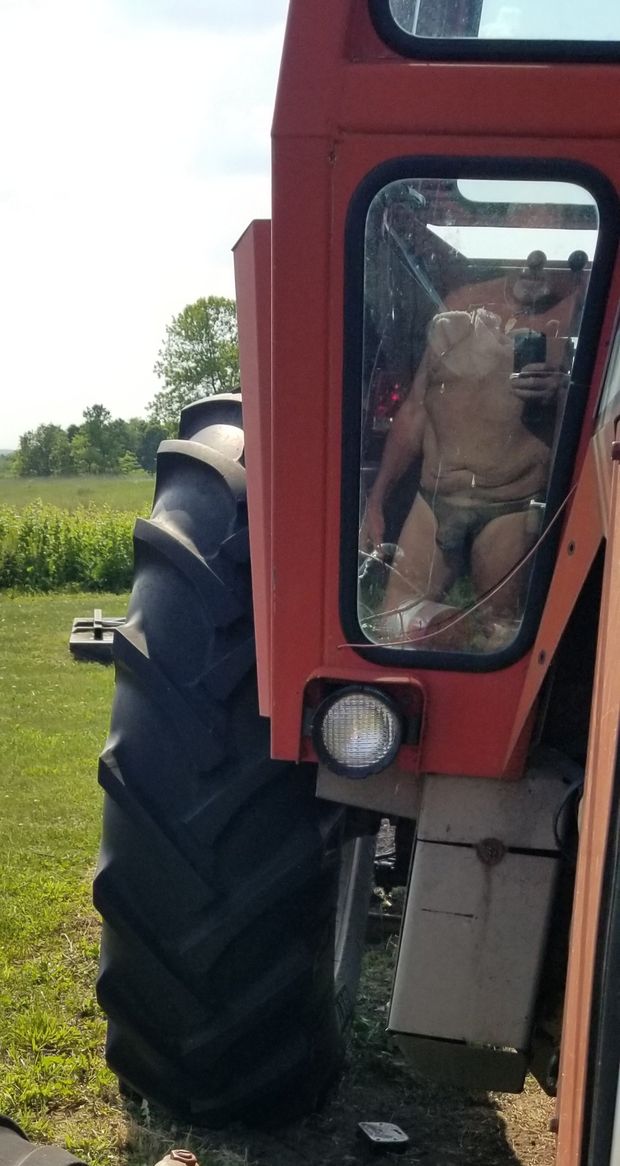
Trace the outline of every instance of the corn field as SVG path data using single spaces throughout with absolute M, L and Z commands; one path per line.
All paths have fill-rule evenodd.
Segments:
M 69 588 L 96 591 L 100 590 L 119 591 L 128 589 L 131 584 L 133 561 L 132 533 L 135 519 L 133 514 L 119 512 L 100 505 L 79 508 L 72 512 L 36 501 L 21 511 L 0 505 L 0 588 L 31 592 L 47 592 Z

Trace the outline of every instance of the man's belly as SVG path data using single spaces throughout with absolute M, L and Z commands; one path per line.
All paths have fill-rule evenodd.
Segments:
M 550 456 L 549 443 L 524 423 L 524 404 L 512 393 L 508 384 L 489 378 L 480 382 L 457 381 L 453 384 L 431 384 L 427 391 L 425 404 L 428 419 L 424 436 L 421 484 L 428 490 L 461 498 L 465 505 L 470 500 L 506 501 L 545 491 L 549 472 Z
M 477 501 L 504 501 L 538 494 L 546 490 L 550 460 L 548 446 L 527 435 L 529 439 L 515 444 L 509 449 L 503 444 L 496 457 L 491 456 L 493 452 L 492 444 L 487 448 L 460 449 L 451 443 L 448 449 L 435 440 L 425 440 L 421 484 L 427 491 L 450 496 L 454 504 L 475 505 Z

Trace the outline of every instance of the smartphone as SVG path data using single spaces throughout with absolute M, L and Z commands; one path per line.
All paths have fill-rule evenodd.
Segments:
M 515 330 L 512 334 L 514 345 L 514 372 L 519 373 L 525 366 L 536 363 L 545 363 L 547 355 L 547 336 L 543 333 L 527 329 Z

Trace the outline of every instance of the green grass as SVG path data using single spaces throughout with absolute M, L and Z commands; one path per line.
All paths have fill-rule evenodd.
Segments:
M 145 473 L 138 473 L 130 475 L 96 475 L 61 478 L 0 478 L 0 504 L 20 511 L 38 499 L 47 504 L 71 511 L 91 504 L 105 506 L 113 510 L 134 513 L 147 513 L 152 502 L 154 487 L 154 477 Z
M 189 1131 L 157 1123 L 147 1109 L 140 1113 L 120 1102 L 115 1079 L 104 1065 L 104 1024 L 94 996 L 100 926 L 91 904 L 91 888 L 99 838 L 102 796 L 96 780 L 97 757 L 106 736 L 113 688 L 113 669 L 74 661 L 67 649 L 72 617 L 92 611 L 92 594 L 0 597 L 0 681 L 3 697 L 0 707 L 0 1110 L 15 1118 L 33 1139 L 62 1142 L 93 1165 L 154 1163 L 173 1145 L 194 1145 L 201 1153 L 201 1166 L 241 1166 L 245 1154 L 222 1146 L 213 1152 L 202 1142 L 192 1142 Z M 128 595 L 101 594 L 96 599 L 106 614 L 125 614 Z
M 100 821 L 100 796 L 96 781 L 96 758 L 106 731 L 113 681 L 111 669 L 76 664 L 66 649 L 72 616 L 89 612 L 93 597 L 75 595 L 46 599 L 0 597 L 0 679 L 3 694 L 0 721 L 0 1108 L 22 1123 L 30 1135 L 47 1141 L 58 1137 L 84 1153 L 93 1136 L 98 1110 L 111 1104 L 115 1088 L 101 1057 L 103 1030 L 93 997 L 93 980 L 99 928 L 90 904 L 90 887 Z M 110 613 L 126 609 L 126 596 L 100 596 L 101 606 Z M 90 1154 L 92 1162 L 112 1162 L 116 1148 L 111 1143 Z
M 471 1098 L 414 1083 L 385 1034 L 386 1010 L 395 940 L 368 953 L 348 1070 L 340 1090 L 323 1112 L 285 1130 L 262 1134 L 236 1129 L 206 1134 L 167 1122 L 150 1107 L 124 1104 L 104 1060 L 105 1025 L 94 998 L 100 925 L 90 902 L 100 825 L 101 793 L 96 781 L 97 756 L 106 736 L 113 686 L 112 669 L 73 661 L 67 647 L 72 617 L 92 611 L 93 595 L 76 593 L 69 595 L 0 597 L 0 949 L 0 1110 L 17 1119 L 34 1140 L 64 1143 L 92 1166 L 153 1166 L 174 1144 L 193 1148 L 202 1166 L 336 1166 L 362 1161 L 354 1131 L 359 1120 L 395 1120 L 413 1136 L 414 1160 L 482 1166 L 550 1166 L 554 1159 L 553 1137 L 545 1131 L 552 1103 L 541 1104 L 539 1094 L 515 1101 L 512 1112 L 489 1098 Z M 96 600 L 107 615 L 124 614 L 128 595 L 101 594 Z M 510 1147 L 505 1126 L 512 1128 L 517 1157 Z
M 96 1004 L 94 991 L 99 943 L 99 923 L 91 904 L 91 887 L 100 830 L 101 794 L 96 779 L 96 760 L 106 735 L 113 685 L 112 669 L 74 662 L 66 646 L 73 616 L 93 610 L 91 594 L 48 597 L 0 597 L 0 679 L 3 697 L 0 707 L 0 1110 L 19 1122 L 33 1140 L 63 1143 L 94 1166 L 153 1164 L 174 1145 L 191 1146 L 200 1154 L 201 1166 L 242 1166 L 247 1160 L 244 1148 L 229 1148 L 225 1142 L 212 1149 L 189 1131 L 156 1120 L 147 1107 L 140 1112 L 121 1103 L 114 1078 L 104 1065 L 105 1024 Z M 101 594 L 97 600 L 107 614 L 123 614 L 128 596 Z

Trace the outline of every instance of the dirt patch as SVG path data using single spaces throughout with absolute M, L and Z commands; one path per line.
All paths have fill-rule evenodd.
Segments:
M 385 1032 L 387 1003 L 396 940 L 391 936 L 386 943 L 368 949 L 347 1067 L 337 1092 L 328 1102 L 322 1112 L 275 1134 L 230 1128 L 220 1134 L 195 1130 L 189 1139 L 185 1130 L 155 1127 L 154 1116 L 149 1114 L 150 1138 L 159 1136 L 167 1149 L 172 1143 L 191 1145 L 203 1166 L 354 1166 L 369 1162 L 369 1152 L 356 1136 L 358 1121 L 393 1121 L 402 1127 L 411 1140 L 410 1148 L 398 1160 L 422 1166 L 554 1166 L 554 1137 L 547 1130 L 555 1106 L 530 1078 L 524 1095 L 464 1094 L 460 1091 L 430 1086 L 413 1075 Z M 134 1111 L 133 1133 L 129 1140 L 129 1158 L 144 1148 L 144 1115 Z

